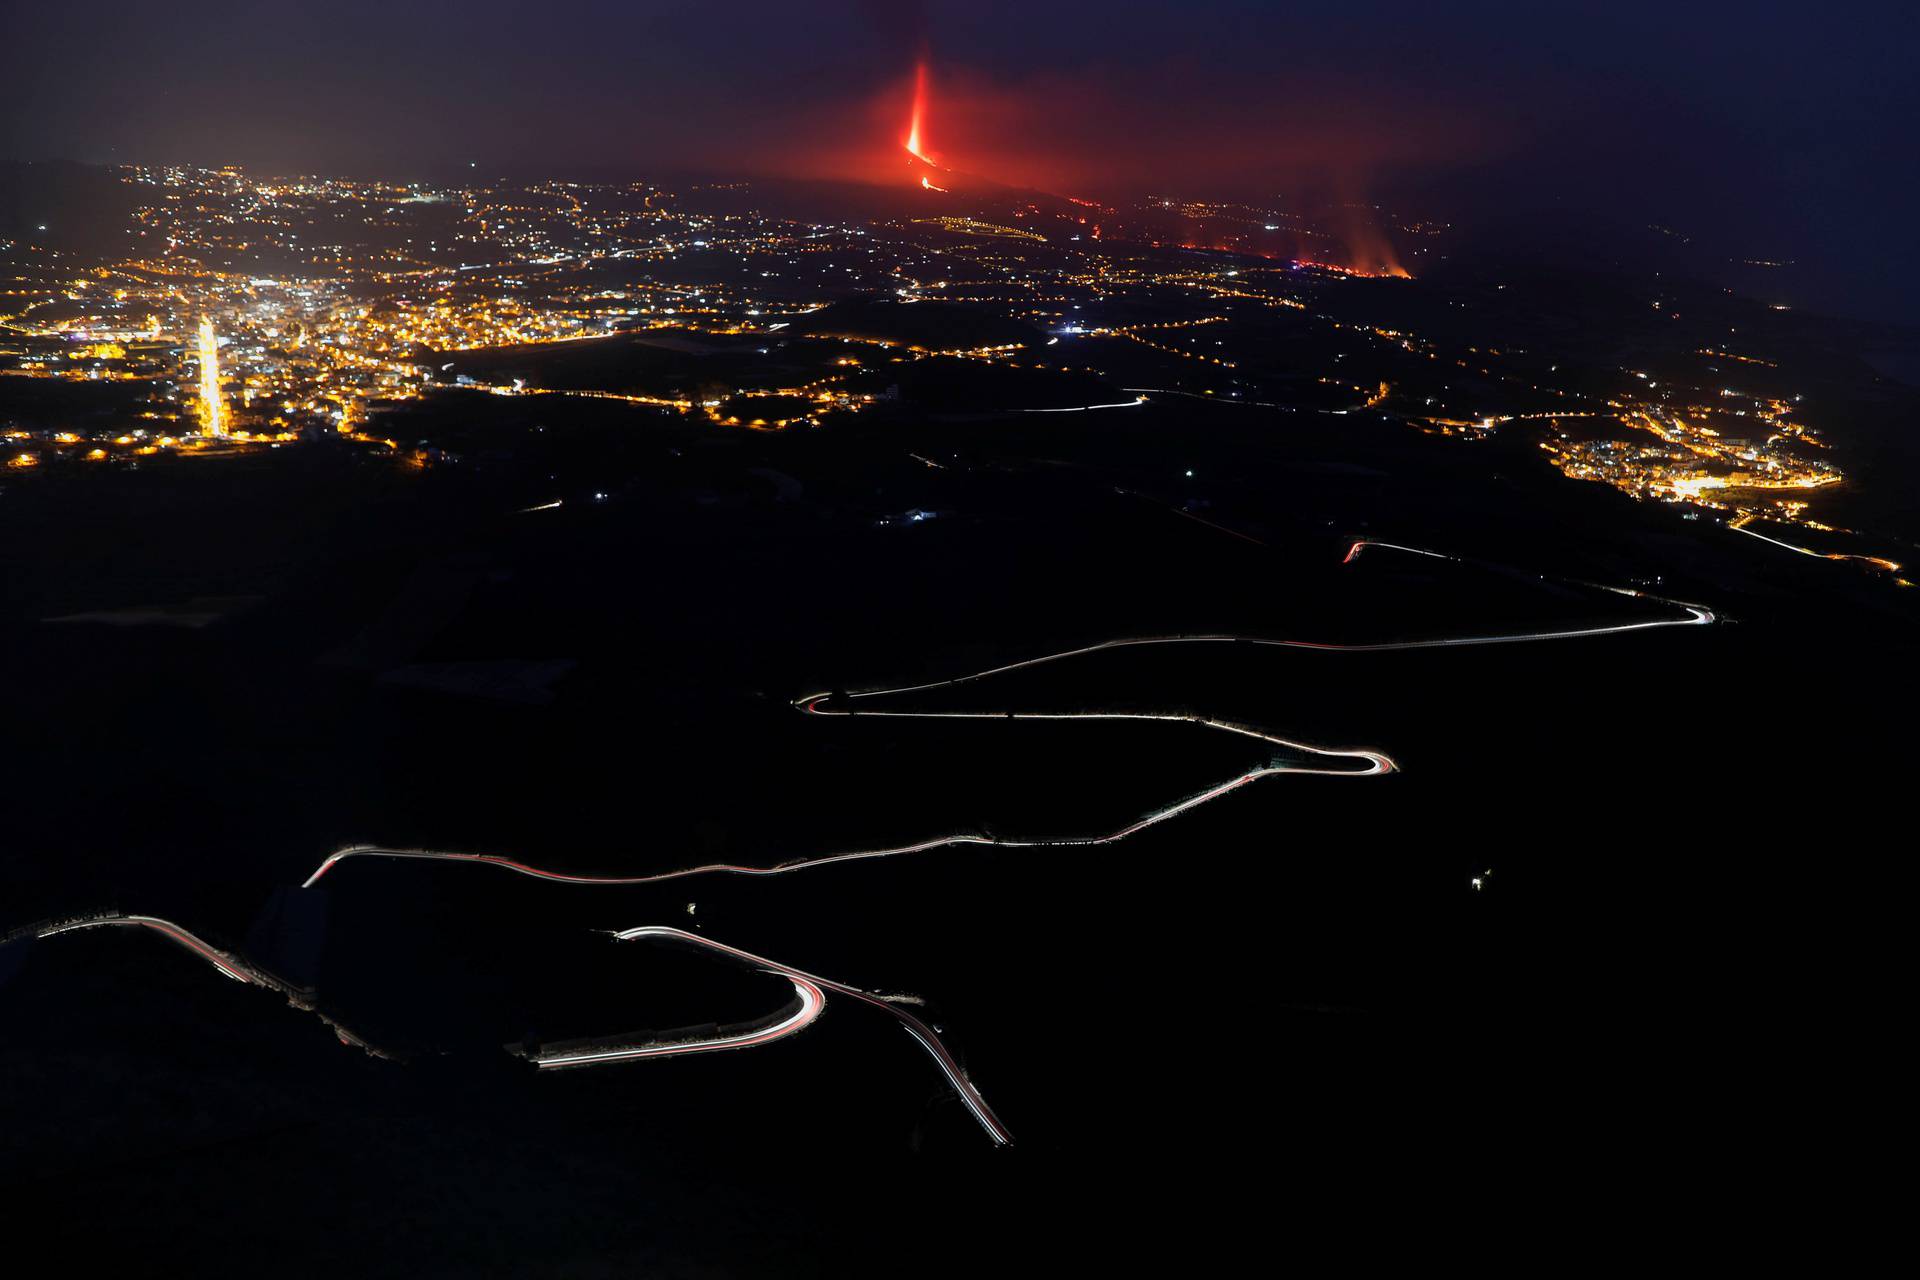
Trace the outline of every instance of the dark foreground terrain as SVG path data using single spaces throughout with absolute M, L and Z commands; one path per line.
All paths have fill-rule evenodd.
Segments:
M 0 949 L 1 1171 L 14 1241 L 191 1274 L 799 1274 L 1166 1265 L 1215 1271 L 1280 1242 L 1346 1254 L 1463 1237 L 1491 1249 L 1624 1217 L 1646 1228 L 1740 1202 L 1820 1143 L 1778 1104 L 1834 1066 L 1815 1045 L 1871 1003 L 1879 908 L 1913 705 L 1911 600 L 1882 576 L 1788 554 L 1552 474 L 1519 437 L 1463 446 L 1382 422 L 1167 401 L 1129 410 L 744 435 L 637 411 L 543 404 L 537 433 L 518 408 L 449 395 L 406 419 L 447 448 L 421 465 L 344 445 L 9 479 L 0 495 L 7 818 L 0 858 L 0 926 L 112 908 L 167 917 L 314 990 L 317 1010 L 395 1060 L 344 1045 L 328 1025 L 139 931 L 88 932 Z M 1400 766 L 1388 777 L 1270 777 L 1119 843 L 1078 849 L 961 847 L 754 879 L 719 875 L 622 890 L 544 883 L 481 865 L 355 861 L 295 890 L 332 851 L 356 842 L 495 854 L 581 875 L 634 876 L 716 861 L 754 865 L 967 832 L 1007 840 L 1107 832 L 1266 762 L 1272 751 L 1186 723 L 804 717 L 797 697 L 919 683 L 1116 637 L 1218 633 L 1354 644 L 1597 628 L 1685 616 L 1592 582 L 1706 605 L 1717 624 L 1498 646 L 1379 652 L 1180 646 L 1111 651 L 893 704 L 894 709 L 1170 713 L 1227 719 L 1321 748 L 1375 748 Z M 917 992 L 1017 1141 L 999 1152 L 900 1029 L 843 1000 L 799 1037 L 760 1049 L 540 1075 L 509 1046 L 762 1017 L 788 996 L 777 980 L 604 935 L 668 923 L 867 990 Z M 1372 549 L 1345 564 L 1358 538 L 1444 551 L 1457 561 Z

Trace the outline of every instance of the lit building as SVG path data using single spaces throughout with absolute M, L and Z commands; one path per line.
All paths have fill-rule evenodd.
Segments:
M 210 318 L 203 318 L 200 323 L 198 339 L 202 434 L 214 438 L 225 438 L 229 435 L 226 410 L 221 394 L 221 381 L 218 357 L 218 341 Z

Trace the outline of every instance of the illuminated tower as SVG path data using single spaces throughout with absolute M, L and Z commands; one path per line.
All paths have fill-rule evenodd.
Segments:
M 223 438 L 228 436 L 226 408 L 221 396 L 221 382 L 218 357 L 218 344 L 211 319 L 203 318 L 199 325 L 198 346 L 200 370 L 201 426 L 203 436 Z

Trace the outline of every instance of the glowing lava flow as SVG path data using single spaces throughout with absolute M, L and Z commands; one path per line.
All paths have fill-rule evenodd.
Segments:
M 198 350 L 202 415 L 202 434 L 215 438 L 225 438 L 228 434 L 226 409 L 221 394 L 221 381 L 218 356 L 218 341 L 210 318 L 202 318 L 198 332 Z

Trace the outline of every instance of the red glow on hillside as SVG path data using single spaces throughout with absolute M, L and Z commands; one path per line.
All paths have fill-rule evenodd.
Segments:
M 1352 277 L 1365 278 L 1387 278 L 1412 279 L 1412 275 L 1396 262 L 1388 262 L 1376 268 L 1341 265 L 1301 258 L 1295 260 L 1298 266 Z
M 921 177 L 960 196 L 1023 189 L 1088 199 L 1077 211 L 1102 222 L 1106 240 L 1123 235 L 1114 212 L 1147 194 L 1181 190 L 1209 198 L 1266 205 L 1283 192 L 1287 210 L 1314 215 L 1381 190 L 1389 174 L 1398 183 L 1486 159 L 1511 149 L 1517 129 L 1511 115 L 1490 118 L 1388 87 L 1372 87 L 1357 101 L 1351 87 L 1310 72 L 1221 83 L 1203 68 L 1170 61 L 1154 73 L 1170 92 L 1142 92 L 1139 77 L 1120 79 L 1089 68 L 1059 67 L 1000 76 L 911 47 L 865 80 L 823 79 L 817 98 L 796 96 L 789 109 L 741 123 L 742 145 L 727 154 L 759 175 L 812 182 L 847 182 L 895 189 L 929 201 Z M 1301 254 L 1375 271 L 1391 265 L 1365 253 L 1349 253 L 1345 226 L 1323 226 L 1334 241 L 1250 232 L 1239 242 L 1285 258 Z M 1209 239 L 1209 234 L 1162 234 L 1162 240 Z
M 816 111 L 772 122 L 759 150 L 769 175 L 873 186 L 948 210 L 1009 208 L 1028 191 L 1038 203 L 1034 213 L 1094 242 L 1119 240 L 1247 255 L 1275 263 L 1308 260 L 1362 276 L 1404 276 L 1388 217 L 1366 199 L 1384 173 L 1421 172 L 1438 155 L 1453 160 L 1464 154 L 1457 132 L 1484 144 L 1491 134 L 1429 107 L 1408 108 L 1383 121 L 1349 111 L 1307 110 L 1309 94 L 1285 81 L 1192 100 L 1173 113 L 1148 95 L 1073 71 L 1010 80 L 992 79 L 960 63 L 935 65 L 924 47 L 862 97 L 823 103 Z M 1138 192 L 1183 189 L 1227 204 L 1143 202 Z M 1290 211 L 1268 228 L 1258 213 L 1278 206 Z M 1038 192 L 1070 204 L 1049 204 Z
M 1345 248 L 1346 274 L 1370 277 L 1411 278 L 1410 273 L 1402 266 L 1392 240 L 1375 211 L 1357 198 L 1347 202 L 1334 220 L 1334 227 Z

